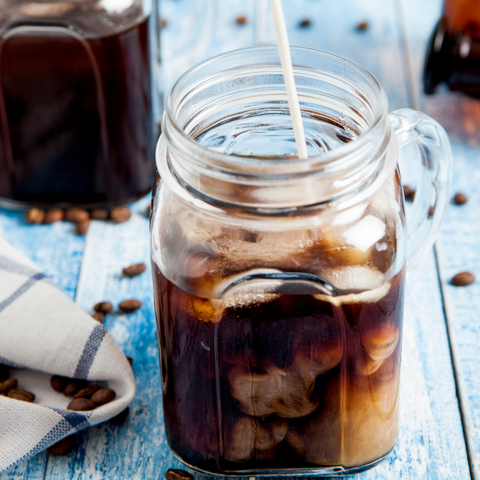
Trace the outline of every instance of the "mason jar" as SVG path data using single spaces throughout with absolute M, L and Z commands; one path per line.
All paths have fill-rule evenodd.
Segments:
M 427 115 L 407 109 L 387 114 L 387 96 L 378 81 L 362 67 L 336 55 L 312 49 L 291 48 L 308 150 L 308 160 L 298 158 L 277 47 L 261 47 L 222 54 L 191 69 L 180 78 L 169 94 L 156 156 L 159 175 L 154 192 L 151 222 L 151 246 L 154 277 L 154 297 L 158 329 L 166 438 L 172 450 L 190 469 L 220 475 L 300 474 L 347 475 L 370 468 L 388 455 L 397 441 L 399 426 L 399 383 L 406 266 L 417 264 L 433 242 L 447 204 L 451 167 L 450 145 L 443 129 Z M 402 183 L 398 165 L 399 148 L 413 141 L 418 145 L 421 176 L 407 230 Z

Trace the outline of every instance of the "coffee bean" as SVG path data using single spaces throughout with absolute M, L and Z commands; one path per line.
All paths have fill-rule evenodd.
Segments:
M 107 388 L 101 388 L 92 395 L 91 400 L 98 406 L 103 405 L 112 401 L 115 399 L 116 395 L 115 391 L 111 389 Z
M 105 315 L 101 312 L 96 312 L 92 317 L 93 319 L 102 324 L 103 324 L 105 319 Z
M 246 16 L 241 15 L 236 18 L 236 24 L 239 25 L 244 25 L 246 24 L 248 20 Z
M 134 277 L 144 272 L 147 266 L 143 263 L 139 263 L 141 264 L 136 264 L 125 268 L 122 270 L 123 274 L 129 277 Z
M 65 220 L 69 222 L 77 223 L 82 221 L 89 220 L 89 212 L 84 209 L 75 207 L 67 210 L 65 214 Z
M 435 212 L 435 206 L 430 206 L 428 212 L 428 218 L 432 218 Z
M 63 392 L 65 396 L 69 397 L 73 397 L 81 388 L 81 387 L 78 382 L 74 381 L 70 381 L 65 387 L 64 391 Z
M 44 211 L 38 208 L 32 208 L 26 211 L 25 217 L 28 224 L 41 224 L 43 223 L 45 219 L 45 215 Z
M 79 391 L 74 396 L 74 398 L 89 398 L 96 392 L 101 388 L 97 385 L 95 385 L 88 387 L 84 388 Z
M 51 224 L 56 222 L 63 221 L 64 217 L 64 211 L 58 208 L 52 208 L 46 212 L 44 223 L 47 224 Z
M 454 203 L 457 205 L 462 205 L 466 203 L 467 203 L 468 199 L 467 198 L 464 194 L 460 193 L 457 193 L 454 197 Z
M 8 379 L 9 375 L 10 368 L 8 366 L 1 364 L 0 365 L 0 382 L 4 381 L 4 380 Z
M 55 375 L 51 377 L 50 382 L 51 385 L 54 390 L 58 392 L 62 392 L 64 391 L 67 384 L 71 382 L 71 379 L 62 376 L 56 375 Z
M 93 410 L 95 407 L 95 403 L 89 399 L 85 398 L 73 398 L 75 399 L 71 400 L 67 407 L 68 410 L 77 411 L 84 411 Z
M 146 213 L 148 217 L 150 217 L 152 209 L 151 204 L 149 204 L 147 208 L 147 209 Z
M 413 202 L 414 198 L 415 198 L 416 190 L 406 185 L 402 188 L 404 188 L 404 192 L 405 200 Z
M 133 364 L 133 358 L 131 356 L 125 355 L 127 360 L 132 367 Z
M 123 424 L 129 415 L 129 407 L 128 407 L 125 409 L 117 415 L 109 420 L 110 423 L 116 425 Z
M 8 397 L 18 400 L 19 400 L 27 402 L 33 402 L 36 396 L 32 393 L 24 390 L 18 389 L 13 389 L 8 392 Z
M 160 18 L 158 23 L 159 29 L 165 28 L 168 24 L 167 20 L 163 18 Z
M 300 27 L 305 28 L 311 26 L 311 20 L 309 19 L 306 19 L 302 20 L 299 24 Z
M 122 223 L 130 219 L 131 218 L 131 214 L 130 210 L 126 207 L 115 207 L 110 213 L 110 217 L 114 223 Z
M 66 455 L 72 451 L 76 444 L 76 435 L 71 435 L 64 438 L 58 442 L 50 446 L 47 450 L 50 454 L 59 455 Z
M 91 219 L 98 220 L 106 220 L 109 218 L 109 214 L 108 210 L 98 208 L 100 209 L 94 209 L 91 213 L 90 215 Z
M 98 303 L 94 306 L 94 310 L 97 312 L 101 312 L 105 314 L 106 314 L 110 313 L 113 309 L 112 303 L 104 301 L 105 302 L 100 302 Z
M 131 300 L 127 300 L 120 303 L 119 307 L 123 312 L 127 313 L 131 313 L 135 311 L 141 307 L 143 303 L 138 300 L 132 299 Z
M 85 235 L 87 232 L 89 228 L 90 224 L 90 220 L 88 219 L 86 220 L 82 220 L 76 223 L 75 228 L 77 235 Z
M 472 273 L 468 272 L 462 272 L 457 274 L 452 278 L 451 283 L 456 286 L 467 286 L 475 282 L 475 277 Z
M 15 379 L 8 379 L 1 382 L 0 383 L 0 393 L 7 393 L 11 390 L 17 388 L 17 380 Z
M 364 31 L 368 29 L 369 27 L 369 23 L 367 21 L 363 21 L 359 23 L 356 28 L 357 31 Z
M 186 471 L 178 469 L 168 469 L 165 474 L 165 479 L 168 480 L 193 480 L 194 477 Z

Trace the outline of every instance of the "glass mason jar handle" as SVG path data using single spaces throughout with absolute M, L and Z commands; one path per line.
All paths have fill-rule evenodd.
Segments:
M 390 120 L 400 148 L 414 141 L 419 148 L 422 168 L 412 210 L 407 217 L 407 265 L 409 269 L 418 264 L 433 244 L 440 228 L 443 217 L 449 201 L 452 166 L 452 156 L 450 144 L 447 134 L 441 125 L 424 113 L 409 109 L 401 109 L 390 113 Z

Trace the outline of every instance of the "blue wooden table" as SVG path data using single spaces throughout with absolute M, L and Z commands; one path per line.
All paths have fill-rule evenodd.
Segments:
M 359 479 L 457 479 L 480 478 L 480 281 L 466 288 L 453 287 L 449 281 L 456 272 L 468 270 L 480 277 L 480 101 L 443 91 L 432 97 L 424 97 L 421 88 L 421 73 L 427 40 L 440 14 L 441 0 L 345 0 L 334 2 L 323 0 L 284 0 L 291 43 L 329 50 L 358 62 L 375 74 L 387 91 L 391 110 L 408 106 L 426 111 L 445 126 L 451 138 L 454 156 L 453 193 L 461 191 L 469 197 L 468 203 L 462 206 L 450 205 L 436 246 L 408 277 L 401 384 L 401 427 L 399 440 L 392 454 L 376 468 L 355 477 Z M 141 262 L 149 263 L 148 221 L 145 214 L 148 198 L 132 206 L 134 213 L 131 221 L 118 225 L 94 221 L 85 237 L 76 236 L 70 223 L 57 223 L 50 226 L 26 226 L 21 213 L 0 210 L 0 234 L 37 263 L 73 299 L 89 313 L 98 301 L 107 300 L 117 304 L 126 298 L 139 298 L 144 306 L 132 315 L 107 315 L 105 325 L 125 352 L 134 358 L 133 368 L 139 391 L 131 406 L 129 420 L 122 426 L 106 424 L 91 428 L 81 434 L 76 449 L 65 457 L 56 457 L 44 452 L 0 476 L 0 480 L 13 479 L 89 479 L 112 478 L 162 479 L 167 468 L 182 468 L 166 445 L 162 415 L 160 378 L 150 270 L 131 280 L 120 275 L 122 267 Z M 230 0 L 220 3 L 212 45 L 204 56 L 250 45 L 256 40 L 270 43 L 274 31 L 267 26 L 261 29 L 252 20 L 255 0 Z M 234 23 L 237 15 L 247 15 L 247 23 L 241 26 Z M 360 21 L 368 21 L 369 27 L 360 33 L 355 27 Z M 311 27 L 299 28 L 299 22 L 307 17 L 311 20 Z M 174 25 L 165 29 L 167 46 L 169 31 L 173 37 Z M 188 0 L 178 0 L 176 8 L 183 8 Z

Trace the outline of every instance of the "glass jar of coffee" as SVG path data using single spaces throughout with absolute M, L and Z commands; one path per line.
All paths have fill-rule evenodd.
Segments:
M 223 54 L 190 70 L 176 83 L 167 100 L 162 135 L 155 154 L 161 179 L 155 187 L 151 223 L 154 294 L 159 337 L 165 426 L 168 443 L 176 455 L 193 470 L 225 475 L 285 474 L 290 473 L 350 474 L 369 468 L 388 455 L 396 443 L 399 424 L 399 381 L 406 263 L 416 264 L 432 243 L 447 204 L 451 164 L 450 147 L 444 129 L 424 114 L 405 109 L 387 115 L 387 97 L 377 80 L 365 69 L 343 58 L 317 50 L 292 48 L 292 54 L 309 155 L 307 160 L 298 159 L 277 47 L 262 47 Z M 413 140 L 419 145 L 423 174 L 406 231 L 402 183 L 397 164 L 399 148 Z

